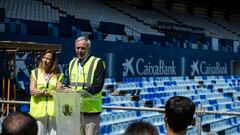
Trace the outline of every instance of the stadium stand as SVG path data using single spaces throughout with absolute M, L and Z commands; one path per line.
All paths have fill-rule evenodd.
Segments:
M 209 19 L 205 17 L 195 15 L 191 15 L 178 9 L 170 11 L 163 8 L 159 7 L 152 11 L 137 8 L 133 8 L 129 5 L 118 2 L 104 3 L 93 0 L 87 1 L 70 1 L 66 3 L 62 1 L 41 1 L 43 0 L 35 1 L 20 0 L 22 1 L 8 1 L 0 3 L 0 7 L 4 7 L 6 11 L 6 17 L 17 19 L 16 22 L 22 19 L 46 22 L 48 26 L 52 24 L 58 28 L 54 23 L 59 23 L 59 25 L 66 24 L 70 24 L 66 32 L 59 26 L 59 33 L 58 35 L 55 28 L 54 36 L 67 37 L 77 36 L 82 34 L 85 35 L 95 35 L 91 32 L 96 32 L 95 37 L 101 40 L 117 41 L 138 43 L 142 43 L 140 39 L 142 34 L 158 35 L 163 36 L 169 36 L 168 34 L 164 34 L 164 29 L 168 31 L 172 31 L 176 28 L 184 31 L 199 32 L 203 30 L 204 37 L 207 36 L 225 39 L 240 39 L 236 37 L 237 33 L 228 28 L 219 28 L 220 26 Z M 124 27 L 124 32 L 121 32 L 116 35 L 112 33 L 101 33 L 102 24 L 100 23 L 103 19 L 106 22 L 120 24 Z M 26 25 L 25 23 L 20 21 L 20 25 L 14 24 L 14 19 L 12 24 L 7 22 L 6 31 L 16 32 L 19 33 L 19 31 L 9 27 L 17 27 L 21 31 L 20 33 L 25 33 L 25 28 L 21 28 L 21 24 Z M 15 6 L 25 2 L 32 5 L 33 8 L 25 7 L 27 5 L 19 6 Z M 200 48 L 204 48 L 207 49 L 210 43 L 203 43 Z M 151 41 L 157 45 L 162 44 L 157 41 Z M 74 5 L 81 7 L 76 9 L 72 7 Z M 196 44 L 192 40 L 189 44 Z M 95 9 L 90 11 L 84 8 Z M 44 34 L 48 34 L 47 29 Z M 182 5 L 172 7 L 181 7 Z M 170 42 L 166 42 L 163 44 L 168 44 Z M 38 34 L 42 35 L 43 31 Z M 71 33 L 73 34 L 63 34 L 65 33 Z M 192 47 L 196 49 L 200 47 Z M 38 10 L 31 11 L 31 10 L 36 9 Z M 30 27 L 32 25 L 26 24 Z M 183 47 L 186 45 L 179 45 Z M 233 50 L 230 44 L 231 49 L 228 50 Z M 117 37 L 121 33 L 123 34 Z M 21 10 L 20 7 L 23 7 Z M 170 28 L 172 29 L 165 29 Z
M 75 1 L 61 2 L 53 0 L 50 1 L 43 1 L 46 2 L 50 2 L 47 4 L 49 4 L 53 5 L 57 7 L 61 10 L 64 11 L 70 15 L 77 17 L 75 18 L 80 18 L 90 20 L 93 26 L 99 25 L 99 22 L 104 20 L 104 21 L 116 23 L 124 24 L 129 27 L 134 29 L 140 32 L 154 33 L 156 34 L 159 32 L 156 32 L 150 28 L 143 25 L 135 20 L 123 15 L 112 9 L 110 7 L 104 6 L 105 5 L 94 0 L 84 1 Z M 78 7 L 80 8 L 74 8 L 73 5 Z M 88 9 L 93 9 L 91 10 L 86 10 Z M 98 15 L 101 14 L 101 16 Z
M 6 11 L 5 31 L 12 33 L 32 34 L 37 35 L 47 35 L 65 37 L 76 37 L 80 35 L 86 35 L 100 40 L 111 41 L 117 41 L 131 43 L 147 43 L 160 46 L 165 46 L 185 48 L 201 49 L 205 50 L 212 49 L 212 43 L 208 40 L 208 36 L 212 37 L 216 37 L 222 40 L 229 38 L 232 39 L 239 39 L 235 37 L 238 33 L 232 31 L 228 31 L 229 27 L 225 29 L 214 23 L 208 18 L 195 15 L 191 15 L 178 9 L 170 11 L 163 8 L 159 7 L 152 11 L 135 8 L 131 8 L 130 5 L 117 2 L 104 3 L 93 0 L 89 1 L 70 1 L 66 3 L 62 1 L 32 1 L 22 0 L 20 1 L 8 1 L 0 3 L 0 7 L 4 7 Z M 105 33 L 108 31 L 102 31 L 102 21 L 111 23 L 123 27 L 121 31 Z M 220 48 L 214 50 L 230 51 L 230 52 L 234 51 L 233 43 L 229 44 L 221 44 L 226 42 L 220 42 Z M 169 35 L 168 31 L 175 31 L 176 29 L 178 33 L 185 34 L 186 39 L 182 41 L 175 34 Z M 24 7 L 27 5 L 19 6 L 15 6 L 25 2 L 32 5 L 34 8 Z M 146 41 L 143 35 L 147 34 L 152 35 L 151 41 Z M 163 36 L 165 40 L 160 42 L 154 38 L 155 35 L 159 36 Z M 202 40 L 195 40 L 199 35 L 199 31 L 201 34 Z M 41 24 L 45 30 L 34 27 Z M 81 7 L 76 9 L 72 7 L 74 5 Z M 32 21 L 39 21 L 34 24 L 29 23 Z M 37 30 L 27 30 L 32 27 Z M 93 9 L 95 10 L 90 11 L 84 8 Z M 176 46 L 170 42 L 177 42 Z M 224 36 L 218 35 L 215 33 L 224 34 Z M 235 53 L 238 49 L 235 46 Z M 66 28 L 61 28 L 64 24 Z M 24 15 L 18 15 L 17 13 L 20 13 Z M 165 38 L 164 36 L 170 37 L 172 38 Z M 23 6 L 23 10 L 19 8 Z M 31 10 L 36 9 L 38 10 L 31 11 Z M 100 13 L 103 16 L 99 16 Z M 45 22 L 48 24 L 43 24 Z M 195 38 L 193 38 L 194 34 Z
M 201 51 L 204 50 L 209 53 L 213 53 L 213 51 L 222 51 L 223 55 L 231 53 L 238 55 L 240 43 L 240 33 L 239 20 L 228 21 L 224 19 L 222 12 L 215 12 L 212 18 L 206 16 L 206 9 L 197 6 L 192 15 L 185 11 L 187 6 L 179 3 L 173 4 L 172 11 L 163 7 L 166 3 L 161 3 L 156 0 L 152 0 L 152 10 L 147 10 L 132 4 L 117 1 L 77 0 L 60 1 L 58 0 L 7 0 L 5 1 L 0 1 L 0 32 L 8 34 L 29 36 L 30 39 L 34 36 L 39 37 L 38 41 L 47 37 L 44 42 L 48 42 L 48 39 L 55 40 L 68 41 L 63 47 L 66 51 L 63 58 L 72 57 L 73 54 L 69 54 L 69 46 L 72 42 L 70 41 L 79 36 L 87 36 L 95 41 L 106 41 L 99 45 L 102 46 L 110 40 L 114 45 L 118 42 L 129 43 L 126 45 L 147 45 L 156 47 L 193 49 Z M 170 96 L 186 96 L 192 99 L 197 106 L 201 104 L 205 110 L 213 111 L 236 112 L 240 112 L 240 77 L 231 75 L 218 75 L 210 76 L 176 76 L 154 77 L 125 77 L 122 82 L 118 82 L 115 78 L 106 78 L 103 91 L 103 105 L 112 106 L 141 107 L 151 107 L 162 108 Z M 156 126 L 161 135 L 166 134 L 166 131 L 163 118 L 163 114 L 157 112 L 114 110 L 104 109 L 101 115 L 101 135 L 115 135 L 123 133 L 130 123 L 139 120 L 143 120 L 151 123 Z M 214 133 L 222 135 L 235 135 L 240 134 L 240 119 L 236 116 L 212 115 L 203 115 L 202 132 L 203 135 Z M 187 133 L 189 135 L 197 134 L 197 127 L 189 127 Z M 175 55 L 175 52 L 169 50 L 169 54 Z M 119 50 L 125 49 L 122 45 Z M 123 65 L 118 63 L 118 68 Z M 146 56 L 152 57 L 150 53 Z M 108 50 L 103 53 L 109 53 Z M 107 48 L 112 46 L 104 46 Z M 140 50 L 136 48 L 136 52 Z M 4 56 L 0 53 L 0 57 Z M 186 56 L 192 57 L 190 54 Z M 208 66 L 208 62 L 204 63 Z M 124 54 L 117 54 L 119 56 Z M 231 62 L 235 61 L 231 59 Z M 146 64 L 150 65 L 150 62 Z
M 13 0 L 9 0 L 7 1 L 1 1 L 0 3 L 0 7 L 6 8 L 5 9 L 6 17 L 9 18 L 22 19 L 26 20 L 30 20 L 46 22 L 59 22 L 59 12 L 50 8 L 48 7 L 50 6 L 43 5 L 41 2 L 32 0 L 19 0 L 17 1 Z
M 230 29 L 226 27 L 225 28 L 218 25 L 223 23 L 224 25 L 226 22 L 223 17 L 223 15 L 222 14 L 222 18 L 214 22 L 220 22 L 222 23 L 215 24 L 217 23 L 213 23 L 212 19 L 207 18 L 207 17 L 196 15 L 192 15 L 188 13 L 179 7 L 182 7 L 186 5 L 182 4 L 173 5 L 174 10 L 169 11 L 169 10 L 163 8 L 158 6 L 156 10 L 152 11 L 135 8 L 129 8 L 132 6 L 125 4 L 120 3 L 122 2 L 111 2 L 111 6 L 113 5 L 117 7 L 116 9 L 118 10 L 122 9 L 121 11 L 133 16 L 144 21 L 144 23 L 155 25 L 156 25 L 159 20 L 157 19 L 161 17 L 161 21 L 175 24 L 179 24 L 183 25 L 192 26 L 203 28 L 205 29 L 205 34 L 208 36 L 215 36 L 221 38 L 237 39 L 238 40 L 239 38 L 236 33 L 235 33 L 231 31 L 236 29 Z M 155 19 L 157 20 L 152 20 Z
M 239 96 L 233 96 L 238 90 L 240 85 L 239 83 L 240 81 L 238 76 L 195 76 L 194 78 L 182 77 L 155 77 L 125 78 L 122 83 L 118 83 L 113 80 L 115 79 L 106 79 L 104 90 L 107 94 L 103 97 L 103 104 L 108 105 L 140 107 L 146 106 L 157 107 L 163 107 L 168 98 L 172 96 L 186 96 L 192 99 L 196 106 L 202 103 L 204 109 L 208 110 L 223 111 L 240 111 L 240 105 Z M 130 111 L 110 111 L 105 110 L 101 115 L 101 134 L 119 134 L 123 133 L 126 128 L 130 123 L 131 121 L 135 121 L 141 119 L 154 124 L 158 129 L 160 134 L 166 134 L 166 131 L 164 127 L 163 117 L 162 114 L 156 112 L 136 111 L 138 112 Z M 239 118 L 235 116 L 208 115 L 204 115 L 202 128 L 203 128 L 202 134 L 206 134 L 212 132 L 228 135 L 229 134 L 238 134 L 240 133 L 239 129 L 240 125 Z M 191 126 L 187 132 L 188 135 L 197 134 L 197 130 Z M 114 86 L 114 91 L 109 89 L 110 84 Z M 117 93 L 126 93 L 123 95 L 119 94 L 118 96 L 114 95 Z M 136 96 L 139 96 L 139 100 L 136 100 Z

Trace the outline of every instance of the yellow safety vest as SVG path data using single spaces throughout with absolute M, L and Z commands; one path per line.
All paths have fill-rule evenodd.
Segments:
M 97 65 L 97 64 L 100 59 L 93 56 L 91 56 L 86 62 L 83 66 L 82 70 L 81 71 L 79 75 L 78 72 L 78 58 L 74 58 L 73 61 L 72 59 L 69 65 L 69 73 L 70 83 L 73 88 L 78 91 L 81 91 L 83 88 L 86 89 L 92 85 L 93 83 L 94 75 Z M 81 110 L 79 111 L 84 112 L 92 113 L 97 112 L 101 112 L 102 110 L 102 92 L 98 92 L 100 93 L 94 94 L 95 98 L 87 97 L 84 96 L 82 97 Z
M 53 116 L 55 115 L 54 103 L 53 98 L 52 96 L 31 96 L 30 107 L 30 113 L 33 117 L 38 118 L 40 118 L 46 116 L 46 115 Z M 43 74 L 41 69 L 37 68 L 39 69 L 32 70 L 31 73 L 32 77 L 36 80 L 36 88 L 39 90 L 48 90 L 48 92 L 55 91 L 58 82 L 62 82 L 64 77 L 65 76 L 61 73 L 60 75 L 53 75 L 50 79 L 48 83 L 48 84 L 45 82 Z

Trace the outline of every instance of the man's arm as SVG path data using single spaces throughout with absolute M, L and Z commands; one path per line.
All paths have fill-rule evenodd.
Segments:
M 87 91 L 93 95 L 98 93 L 102 90 L 104 83 L 105 75 L 105 71 L 104 67 L 103 62 L 101 59 L 97 64 L 97 65 L 94 75 L 93 84 L 89 87 L 88 87 Z

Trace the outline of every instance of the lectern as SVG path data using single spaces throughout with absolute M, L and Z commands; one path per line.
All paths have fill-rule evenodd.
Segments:
M 56 118 L 57 126 L 57 135 L 80 135 L 80 111 L 81 99 L 81 95 L 79 91 L 65 90 L 64 91 L 52 93 L 54 101 L 55 107 Z
M 55 107 L 56 118 L 57 126 L 57 135 L 79 135 L 83 134 L 80 131 L 80 121 L 83 121 L 82 117 L 80 113 L 81 111 L 82 101 L 83 97 L 87 97 L 92 99 L 93 100 L 99 100 L 95 96 L 84 90 L 78 91 L 70 89 L 64 89 L 64 90 L 57 92 L 51 92 L 51 96 L 52 94 L 53 96 Z

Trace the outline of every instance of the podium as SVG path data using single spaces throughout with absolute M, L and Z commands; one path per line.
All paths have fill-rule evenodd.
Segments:
M 81 96 L 80 91 L 65 90 L 60 92 L 55 92 L 51 93 L 53 96 L 55 107 L 57 131 L 57 135 L 80 135 L 80 112 L 81 100 Z
M 57 135 L 81 135 L 80 126 L 81 120 L 83 121 L 82 117 L 80 114 L 80 109 L 82 104 L 83 98 L 81 97 L 86 97 L 97 100 L 95 99 L 97 98 L 93 95 L 84 90 L 78 91 L 70 89 L 65 89 L 65 90 L 58 92 L 52 92 L 51 95 L 53 96 L 55 108 L 56 118 Z

